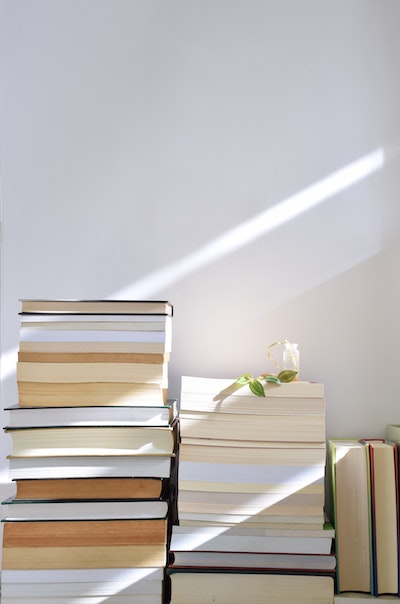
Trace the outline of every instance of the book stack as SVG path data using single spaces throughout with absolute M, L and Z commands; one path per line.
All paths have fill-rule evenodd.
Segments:
M 168 366 L 171 343 L 172 306 L 168 302 L 148 301 L 125 301 L 23 300 L 22 305 L 17 375 L 19 404 L 7 408 L 9 421 L 5 429 L 12 445 L 8 468 L 15 485 L 15 496 L 3 502 L 3 539 L 2 604 L 94 604 L 105 601 L 110 604 L 162 604 L 168 537 L 173 516 L 172 483 L 177 443 L 177 415 L 175 401 L 168 401 Z
M 316 383 L 302 382 L 265 385 L 265 397 L 256 397 L 247 386 L 241 387 L 232 380 L 183 376 L 180 409 L 180 456 L 178 478 L 178 524 L 172 527 L 168 573 L 171 584 L 171 604 L 193 601 L 206 604 L 213 602 L 233 604 L 250 600 L 249 594 L 269 602 L 333 602 L 334 578 L 336 560 L 332 550 L 334 531 L 325 521 L 324 506 L 324 481 L 326 462 L 324 386 Z M 192 600 L 193 594 L 203 593 L 203 586 L 209 595 Z
M 336 532 L 337 578 L 337 593 L 346 591 L 363 592 L 377 596 L 388 594 L 400 596 L 399 515 L 399 445 L 400 431 L 396 432 L 396 425 L 387 425 L 387 440 L 378 438 L 352 439 L 329 439 L 329 468 L 332 514 Z

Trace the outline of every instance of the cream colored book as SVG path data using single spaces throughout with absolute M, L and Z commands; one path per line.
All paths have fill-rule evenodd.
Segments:
M 260 603 L 277 604 L 332 604 L 334 600 L 334 582 L 331 577 L 278 574 L 259 574 L 240 572 L 235 573 L 179 572 L 170 573 L 171 584 L 171 604 L 225 604 L 256 604 Z
M 156 364 L 112 362 L 104 363 L 100 362 L 94 363 L 79 363 L 70 362 L 66 363 L 24 362 L 17 362 L 17 382 L 73 383 L 101 382 L 144 383 L 154 383 L 166 386 L 168 379 L 168 363 Z
M 267 416 L 256 415 L 226 414 L 216 412 L 210 413 L 192 412 L 186 412 L 181 409 L 180 413 L 181 431 L 182 437 L 229 439 L 234 440 L 248 440 L 292 442 L 291 441 L 324 443 L 325 439 L 325 415 L 310 416 L 302 415 L 292 415 L 288 416 L 276 415 Z
M 155 342 L 142 342 L 144 341 L 130 342 L 88 341 L 38 341 L 20 341 L 19 346 L 19 350 L 23 352 L 63 353 L 130 353 L 161 354 L 171 352 L 171 343 L 167 341 Z
M 128 426 L 72 426 L 65 427 L 25 428 L 7 428 L 5 432 L 11 436 L 13 457 L 32 457 L 78 455 L 82 456 L 139 455 L 165 455 L 173 453 L 175 446 L 175 439 L 172 427 Z
M 250 446 L 252 441 L 247 441 L 248 445 L 243 446 L 242 441 L 237 441 L 235 446 L 213 446 L 213 440 L 210 438 L 210 444 L 196 445 L 187 444 L 187 440 L 180 445 L 180 459 L 184 461 L 200 462 L 235 463 L 286 465 L 306 466 L 310 465 L 324 467 L 326 459 L 325 447 L 290 447 L 286 448 L 282 447 L 274 447 L 272 443 L 260 443 L 261 446 Z
M 185 491 L 180 486 L 178 504 L 179 512 L 193 513 L 232 514 L 267 516 L 315 516 L 324 514 L 324 492 L 322 488 L 320 492 L 293 492 L 288 494 L 271 492 L 267 493 L 216 492 L 196 491 Z

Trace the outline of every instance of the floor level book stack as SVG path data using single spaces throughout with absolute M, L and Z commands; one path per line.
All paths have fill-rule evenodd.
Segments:
M 129 604 L 162 604 L 165 600 L 165 573 L 170 527 L 176 514 L 174 500 L 178 423 L 176 402 L 168 399 L 168 365 L 171 351 L 172 305 L 165 301 L 49 300 L 22 300 L 19 349 L 17 365 L 18 404 L 7 407 L 8 421 L 4 433 L 10 440 L 9 472 L 15 486 L 14 496 L 2 503 L 3 530 L 1 588 L 1 604 Z
M 326 521 L 324 512 L 326 455 L 324 390 L 321 384 L 306 382 L 265 385 L 265 397 L 256 397 L 247 386 L 241 387 L 232 379 L 220 379 L 183 376 L 180 403 L 180 450 L 178 474 L 178 522 L 172 528 L 168 574 L 170 580 L 171 604 L 198 603 L 238 604 L 243 602 L 284 604 L 291 602 L 333 604 L 336 559 L 333 550 L 334 529 Z
M 337 588 L 338 596 L 357 597 L 364 593 L 364 599 L 370 596 L 388 598 L 400 596 L 400 525 L 399 454 L 400 428 L 393 425 L 387 425 L 386 438 L 329 439 L 329 488 L 330 494 L 327 500 L 331 507 L 336 534 L 337 574 Z

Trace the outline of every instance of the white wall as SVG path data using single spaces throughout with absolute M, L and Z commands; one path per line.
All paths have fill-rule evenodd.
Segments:
M 265 351 L 268 343 L 285 338 L 300 343 L 302 378 L 326 383 L 328 436 L 382 436 L 387 422 L 400 422 L 397 376 L 400 365 L 399 204 L 400 67 L 399 0 L 163 0 L 0 0 L 1 87 L 0 158 L 3 209 L 2 294 L 3 406 L 17 402 L 15 379 L 15 349 L 18 343 L 19 297 L 72 298 L 127 297 L 169 299 L 175 307 L 170 396 L 178 396 L 181 374 L 228 377 L 271 370 Z M 313 185 L 363 158 L 381 161 L 370 174 L 273 229 L 271 210 L 293 196 L 297 210 Z M 3 461 L 10 445 L 3 435 L 1 457 Z M 253 234 L 240 244 L 244 226 Z M 5 461 L 2 482 L 7 482 Z

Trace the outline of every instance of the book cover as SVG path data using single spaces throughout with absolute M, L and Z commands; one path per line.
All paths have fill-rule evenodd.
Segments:
M 373 593 L 373 572 L 371 555 L 372 547 L 372 526 L 370 512 L 370 492 L 369 461 L 367 451 L 364 445 L 355 439 L 330 439 L 328 445 L 328 469 L 327 476 L 331 486 L 331 505 L 336 538 L 335 545 L 337 560 L 337 588 L 339 593 L 343 591 L 356 591 L 368 593 Z
M 371 496 L 373 569 L 374 579 L 374 594 L 398 594 L 399 590 L 398 563 L 398 498 L 397 494 L 398 466 L 398 453 L 397 446 L 381 439 L 363 439 L 362 443 L 367 447 L 369 453 Z
M 21 313 L 52 313 L 105 314 L 109 313 L 114 314 L 120 313 L 125 314 L 160 314 L 173 315 L 173 307 L 171 303 L 167 301 L 131 300 L 109 300 L 103 299 L 89 300 L 67 299 L 21 299 Z

